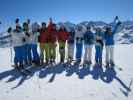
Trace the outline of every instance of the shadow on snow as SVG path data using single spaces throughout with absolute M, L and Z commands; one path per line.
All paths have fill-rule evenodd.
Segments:
M 79 79 L 84 79 L 86 76 L 91 75 L 94 80 L 96 80 L 100 79 L 104 82 L 108 84 L 109 84 L 114 80 L 115 80 L 124 88 L 120 88 L 120 90 L 127 98 L 128 96 L 128 95 L 131 90 L 131 88 L 130 88 L 133 82 L 133 80 L 132 79 L 129 86 L 127 86 L 118 76 L 117 78 L 117 74 L 114 68 L 107 68 L 104 72 L 102 67 L 94 66 L 93 66 L 92 70 L 90 66 L 86 66 L 82 67 L 82 68 L 77 65 L 73 66 L 71 65 L 67 65 L 57 64 L 57 65 L 49 67 L 29 67 L 28 70 L 30 70 L 32 73 L 28 75 L 23 75 L 20 73 L 15 69 L 13 69 L 6 71 L 0 73 L 0 82 L 3 79 L 7 78 L 9 79 L 5 82 L 7 83 L 12 82 L 16 80 L 20 80 L 19 81 L 16 86 L 15 86 L 10 89 L 14 89 L 22 85 L 25 81 L 29 79 L 35 75 L 37 75 L 38 78 L 44 78 L 48 76 L 46 75 L 51 75 L 51 76 L 48 82 L 50 83 L 54 81 L 56 77 L 57 74 L 60 74 L 64 72 L 66 73 L 65 75 L 66 77 L 70 77 L 74 74 L 76 74 L 77 75 Z

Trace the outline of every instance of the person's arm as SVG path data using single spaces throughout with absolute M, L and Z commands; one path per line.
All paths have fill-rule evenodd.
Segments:
M 114 28 L 112 32 L 114 33 L 112 34 L 115 34 L 118 28 L 121 24 L 121 21 L 120 21 L 118 16 L 116 16 L 114 20 Z
M 120 20 L 117 24 L 116 22 L 116 25 L 115 25 L 113 30 L 112 33 L 115 34 L 118 28 L 121 24 Z
M 53 26 L 53 23 L 52 18 L 49 19 L 48 28 L 47 26 L 48 31 L 52 31 L 51 30 Z

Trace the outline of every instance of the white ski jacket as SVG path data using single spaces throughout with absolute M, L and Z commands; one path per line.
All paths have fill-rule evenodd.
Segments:
M 13 47 L 22 46 L 26 43 L 24 42 L 25 36 L 23 32 L 12 31 L 10 34 L 11 34 L 11 38 L 12 44 Z

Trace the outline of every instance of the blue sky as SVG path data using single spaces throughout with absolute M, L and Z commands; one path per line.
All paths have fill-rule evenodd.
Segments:
M 97 21 L 95 20 L 100 20 L 108 22 L 110 22 L 113 20 L 114 16 L 118 15 L 123 20 L 133 20 L 133 8 L 132 3 L 133 5 L 133 0 L 0 0 L 0 20 L 4 24 L 0 25 L 1 28 L 0 29 L 5 26 L 10 25 L 13 23 L 15 18 L 18 17 L 23 21 L 28 18 L 29 18 L 33 21 L 39 21 L 39 22 L 43 21 L 47 22 L 48 18 L 51 17 L 52 17 L 54 21 L 59 22 L 72 21 L 70 22 L 77 23 L 82 21 L 86 21 L 92 20 Z

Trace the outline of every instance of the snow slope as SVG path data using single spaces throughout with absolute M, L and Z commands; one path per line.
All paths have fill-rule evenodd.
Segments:
M 7 48 L 0 48 L 0 100 L 133 100 L 133 91 L 132 93 L 133 87 L 132 83 L 133 81 L 133 59 L 132 61 L 133 55 L 132 53 L 133 49 L 133 45 L 126 45 L 122 44 L 124 45 L 116 45 L 115 52 L 115 59 L 117 66 L 114 70 L 107 70 L 103 69 L 103 71 L 100 69 L 93 68 L 93 66 L 85 68 L 78 68 L 77 66 L 69 67 L 63 67 L 60 65 L 56 66 L 52 68 L 32 68 L 33 75 L 32 76 L 24 77 L 12 68 L 10 66 L 11 55 L 10 52 L 11 49 Z M 122 68 L 122 71 L 118 70 L 118 66 Z

